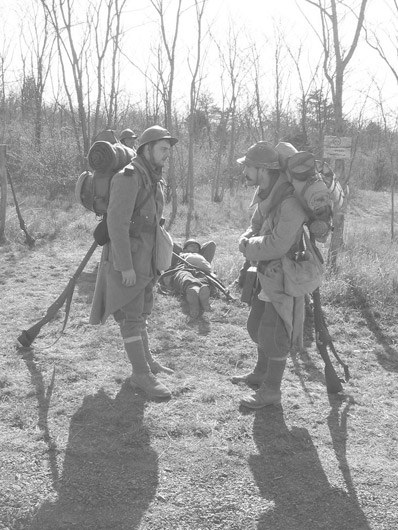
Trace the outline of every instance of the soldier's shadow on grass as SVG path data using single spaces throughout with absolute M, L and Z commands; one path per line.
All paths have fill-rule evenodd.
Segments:
M 367 324 L 368 329 L 372 332 L 379 344 L 383 347 L 384 351 L 383 353 L 379 352 L 376 353 L 377 359 L 381 366 L 386 370 L 392 372 L 398 372 L 398 350 L 391 345 L 392 342 L 390 338 L 386 335 L 377 319 L 377 313 L 374 312 L 368 302 L 362 290 L 358 287 L 354 287 L 352 291 L 355 298 L 356 305 L 360 308 L 361 313 Z
M 38 406 L 38 426 L 41 432 L 42 437 L 48 448 L 48 454 L 49 462 L 52 478 L 54 484 L 58 482 L 59 476 L 56 457 L 57 449 L 56 442 L 51 435 L 48 423 L 48 412 L 50 407 L 52 395 L 54 387 L 56 371 L 54 367 L 50 381 L 46 389 L 43 375 L 39 366 L 35 360 L 32 348 L 22 348 L 22 357 L 29 371 L 31 378 L 31 382 L 35 390 L 35 394 Z
M 149 434 L 143 423 L 145 399 L 133 393 L 126 382 L 114 399 L 101 389 L 94 395 L 89 395 L 84 398 L 81 406 L 73 416 L 70 425 L 69 436 L 63 464 L 62 477 L 54 486 L 58 495 L 55 502 L 46 502 L 39 510 L 32 522 L 31 530 L 53 530 L 69 528 L 89 529 L 104 528 L 115 530 L 138 528 L 142 518 L 154 496 L 158 485 L 157 453 L 151 448 Z
M 250 457 L 249 464 L 267 509 L 257 520 L 259 530 L 265 530 L 271 528 L 288 530 L 292 529 L 297 530 L 319 529 L 328 530 L 370 530 L 370 526 L 359 504 L 351 480 L 346 488 L 342 489 L 331 485 L 324 471 L 316 449 L 307 429 L 287 426 L 280 408 L 268 407 L 256 413 L 253 429 L 253 436 L 259 453 Z M 336 409 L 334 407 L 329 425 L 331 429 L 334 449 L 341 448 L 336 440 L 341 436 L 341 424 L 338 429 L 335 423 Z M 346 480 L 347 476 L 347 468 L 343 474 Z

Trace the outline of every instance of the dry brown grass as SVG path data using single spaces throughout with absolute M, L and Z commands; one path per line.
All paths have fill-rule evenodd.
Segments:
M 322 365 L 309 333 L 307 352 L 291 356 L 283 384 L 283 406 L 249 413 L 239 408 L 239 399 L 248 389 L 230 384 L 229 376 L 252 367 L 255 352 L 245 330 L 248 306 L 215 298 L 209 320 L 188 325 L 180 299 L 156 293 L 156 307 L 150 322 L 151 347 L 160 360 L 175 368 L 175 375 L 163 377 L 174 393 L 169 402 L 152 402 L 130 388 L 126 380 L 130 372 L 115 323 L 93 328 L 87 323 L 99 252 L 95 255 L 78 282 L 66 334 L 52 347 L 62 323 L 62 316 L 44 328 L 31 349 L 16 349 L 15 340 L 21 330 L 33 324 L 63 289 L 90 244 L 91 218 L 73 208 L 59 221 L 46 222 L 43 232 L 56 232 L 55 238 L 39 238 L 33 251 L 25 248 L 20 239 L 0 249 L 1 319 L 0 394 L 1 442 L 0 530 L 217 530 L 395 530 L 398 526 L 397 478 L 398 474 L 396 300 L 392 285 L 397 248 L 388 241 L 387 196 L 374 193 L 368 206 L 368 197 L 358 196 L 347 218 L 347 254 L 343 255 L 340 276 L 327 278 L 322 290 L 328 324 L 336 349 L 349 362 L 352 378 L 340 396 L 327 396 Z M 220 205 L 213 205 L 196 218 L 193 235 L 218 242 L 215 268 L 225 283 L 233 281 L 241 262 L 235 240 L 247 222 L 248 193 L 230 200 L 236 206 L 226 214 Z M 181 217 L 174 232 L 177 239 L 183 239 L 184 223 Z M 353 244 L 363 252 L 361 265 L 353 258 Z M 378 235 L 373 239 L 359 230 L 364 226 Z M 377 266 L 386 275 L 380 282 Z

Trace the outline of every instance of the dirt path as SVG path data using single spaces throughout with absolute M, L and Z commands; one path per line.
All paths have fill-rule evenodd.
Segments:
M 209 321 L 188 325 L 179 299 L 158 294 L 150 325 L 152 348 L 156 355 L 175 369 L 175 375 L 163 377 L 174 393 L 171 400 L 161 403 L 146 400 L 145 396 L 132 390 L 126 380 L 129 370 L 114 322 L 96 329 L 87 325 L 98 255 L 92 260 L 78 283 L 66 335 L 50 348 L 62 324 L 62 310 L 57 321 L 48 325 L 30 349 L 16 350 L 14 341 L 20 332 L 35 322 L 68 282 L 89 244 L 89 240 L 74 248 L 75 242 L 46 244 L 33 250 L 1 248 L 0 282 L 1 286 L 1 364 L 0 387 L 1 447 L 0 530 L 150 530 L 255 529 L 292 530 L 395 530 L 398 526 L 397 386 L 398 356 L 395 344 L 396 327 L 387 327 L 369 310 L 325 308 L 337 351 L 349 362 L 352 378 L 340 396 L 327 396 L 324 384 L 323 366 L 309 336 L 307 352 L 291 356 L 283 386 L 283 407 L 270 407 L 253 414 L 239 408 L 239 400 L 248 390 L 231 384 L 228 376 L 251 368 L 255 352 L 244 328 L 248 309 L 243 303 L 228 303 L 222 298 L 214 299 Z

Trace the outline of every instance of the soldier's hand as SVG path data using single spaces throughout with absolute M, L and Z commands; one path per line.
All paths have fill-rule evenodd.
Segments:
M 239 244 L 239 250 L 241 253 L 245 255 L 246 250 L 246 246 L 249 240 L 248 238 L 244 237 L 240 239 Z
M 133 286 L 136 282 L 136 274 L 134 269 L 132 267 L 132 269 L 125 271 L 123 271 L 121 272 L 122 276 L 122 283 L 127 286 Z

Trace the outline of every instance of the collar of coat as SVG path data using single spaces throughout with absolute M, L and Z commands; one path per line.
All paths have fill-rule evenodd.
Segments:
M 155 184 L 163 181 L 162 176 L 162 169 L 154 170 L 147 160 L 141 155 L 137 155 L 137 156 L 133 158 L 132 163 L 134 165 L 145 175 L 147 181 L 149 181 L 149 184 Z
M 282 200 L 284 198 L 289 195 L 293 195 L 294 191 L 293 186 L 289 182 L 287 177 L 285 173 L 280 172 L 279 176 L 275 184 L 267 197 L 264 200 L 261 196 L 261 192 L 262 190 L 258 187 L 255 192 L 250 207 L 261 204 L 261 211 L 264 216 L 268 215 Z

